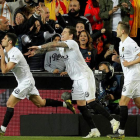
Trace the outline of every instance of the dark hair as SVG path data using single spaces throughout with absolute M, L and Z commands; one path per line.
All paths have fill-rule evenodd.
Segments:
M 17 41 L 17 37 L 16 34 L 12 33 L 7 33 L 6 36 L 8 37 L 8 41 L 12 40 L 12 44 L 14 47 Z
M 53 35 L 51 39 L 52 42 L 56 37 L 60 37 L 61 39 L 61 35 L 57 33 Z
M 87 32 L 89 31 L 83 30 L 79 33 L 78 37 L 78 41 L 77 41 L 80 47 L 80 45 L 79 38 L 82 32 L 85 32 L 87 34 L 88 40 L 87 44 L 86 45 L 87 49 L 91 51 L 93 48 L 92 43 L 93 41 L 89 33 Z
M 120 24 L 122 29 L 124 30 L 126 34 L 129 34 L 130 32 L 130 26 L 128 22 L 125 22 L 121 21 L 117 24 Z
M 69 34 L 71 35 L 72 33 L 73 37 L 73 41 L 74 39 L 76 42 L 77 38 L 77 32 L 75 28 L 76 27 L 69 26 L 64 27 L 68 29 L 69 29 Z
M 79 23 L 83 24 L 85 26 L 84 22 L 83 21 L 79 21 L 75 24 L 77 25 Z

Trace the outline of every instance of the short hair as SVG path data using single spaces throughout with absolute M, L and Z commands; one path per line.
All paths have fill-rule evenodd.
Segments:
M 16 34 L 12 33 L 7 33 L 6 36 L 7 36 L 9 41 L 12 40 L 12 44 L 14 47 L 17 41 L 17 37 Z
M 69 26 L 64 27 L 68 29 L 69 29 L 69 34 L 71 35 L 72 33 L 73 37 L 73 41 L 74 39 L 76 42 L 77 38 L 77 32 L 75 28 L 76 27 Z
M 117 24 L 120 24 L 122 29 L 124 30 L 126 34 L 129 34 L 130 32 L 130 26 L 128 22 L 121 21 Z
M 85 26 L 84 22 L 82 21 L 78 21 L 76 24 L 76 25 L 80 23 L 84 25 Z

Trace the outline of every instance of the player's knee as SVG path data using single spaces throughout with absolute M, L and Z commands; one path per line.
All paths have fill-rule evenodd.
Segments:
M 14 107 L 13 106 L 11 102 L 9 101 L 7 101 L 6 106 L 10 108 Z
M 39 108 L 46 106 L 42 103 L 38 104 L 35 105 Z

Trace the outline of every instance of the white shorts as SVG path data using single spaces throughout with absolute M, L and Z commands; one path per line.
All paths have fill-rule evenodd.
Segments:
M 28 100 L 31 95 L 39 95 L 39 92 L 38 91 L 31 80 L 25 80 L 17 86 L 12 93 L 12 95 L 19 99 L 25 99 L 26 97 Z
M 79 79 L 81 80 L 75 80 L 73 84 L 72 93 L 71 92 L 72 96 L 72 100 L 84 100 L 89 101 L 87 100 L 95 99 L 95 95 L 96 89 L 94 76 L 91 74 L 89 78 Z
M 125 96 L 126 96 L 133 99 L 139 97 L 140 97 L 140 81 L 135 81 L 127 85 L 124 85 L 122 91 L 122 95 Z

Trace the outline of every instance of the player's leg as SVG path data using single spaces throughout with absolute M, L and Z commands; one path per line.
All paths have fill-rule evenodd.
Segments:
M 77 104 L 78 108 L 82 115 L 85 120 L 89 126 L 91 130 L 91 132 L 89 132 L 89 134 L 85 137 L 84 138 L 99 137 L 100 137 L 100 133 L 95 125 L 93 121 L 92 116 L 86 105 L 86 100 L 77 100 Z
M 83 117 L 89 126 L 91 130 L 87 136 L 83 138 L 99 137 L 100 135 L 100 133 L 96 127 L 93 121 L 92 116 L 86 105 L 86 96 L 89 96 L 90 93 L 88 91 L 88 87 L 87 78 L 83 78 L 85 79 L 79 79 L 81 80 L 74 81 L 73 86 L 72 93 L 71 91 L 72 95 L 72 100 L 76 100 L 77 102 L 77 106 Z M 93 98 L 95 97 L 90 97 Z
M 120 139 L 125 137 L 125 126 L 128 116 L 128 107 L 127 107 L 130 100 L 130 98 L 126 96 L 124 96 L 122 95 L 119 103 L 120 107 L 120 126 L 117 133 L 113 135 L 109 135 L 106 137 L 113 138 L 120 138 Z
M 114 134 L 118 129 L 120 124 L 120 122 L 114 119 L 103 106 L 98 103 L 94 100 L 88 100 L 87 103 L 88 106 L 94 110 L 98 112 L 108 119 L 110 121 L 113 131 Z
M 71 100 L 67 100 L 64 102 L 56 100 L 50 99 L 42 99 L 41 95 L 40 97 L 39 94 L 36 88 L 34 87 L 35 88 L 31 91 L 32 95 L 30 95 L 29 100 L 30 100 L 38 107 L 43 107 L 47 106 L 58 107 L 58 106 L 65 107 L 67 108 L 75 114 L 75 108 L 73 106 L 71 102 Z
M 15 97 L 15 96 L 11 94 L 7 102 L 7 108 L 3 122 L 0 129 L 0 136 L 4 135 L 6 131 L 6 129 L 10 121 L 14 114 L 14 108 L 16 104 L 21 100 Z

